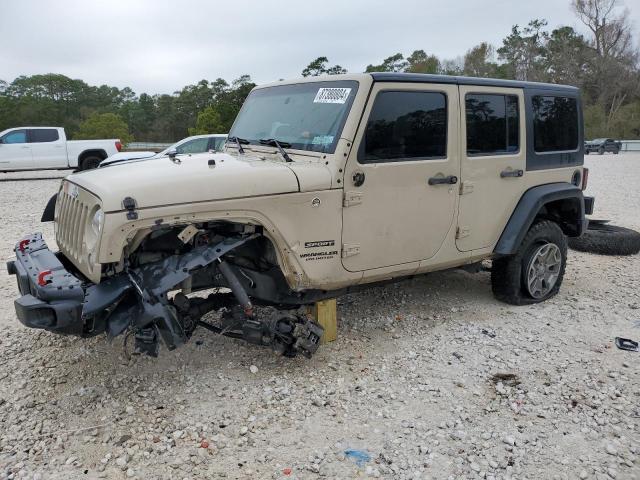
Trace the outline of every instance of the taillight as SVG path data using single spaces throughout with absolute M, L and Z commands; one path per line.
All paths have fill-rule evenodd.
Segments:
M 588 183 L 589 169 L 587 168 L 583 168 L 583 171 L 582 184 L 581 188 L 583 191 L 586 190 Z
M 123 146 L 121 142 L 120 141 L 116 141 L 115 144 L 115 146 L 118 152 L 120 152 L 122 150 L 122 146 Z

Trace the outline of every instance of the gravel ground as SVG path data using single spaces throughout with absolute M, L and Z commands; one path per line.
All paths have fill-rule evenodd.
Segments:
M 339 299 L 339 340 L 321 348 L 312 360 L 280 358 L 270 351 L 198 330 L 190 344 L 174 352 L 162 351 L 159 358 L 124 358 L 121 338 L 109 343 L 104 337 L 88 340 L 63 337 L 21 327 L 15 318 L 12 302 L 18 292 L 4 265 L 16 240 L 24 233 L 42 229 L 53 246 L 52 227 L 38 222 L 47 198 L 55 191 L 59 180 L 33 180 L 61 176 L 60 171 L 31 174 L 0 174 L 0 323 L 5 332 L 0 342 L 0 478 L 137 478 L 141 479 L 250 478 L 555 478 L 640 479 L 640 354 L 615 349 L 614 336 L 640 339 L 640 257 L 604 257 L 571 252 L 564 284 L 558 297 L 538 306 L 512 307 L 493 300 L 487 273 L 441 272 Z M 618 224 L 640 230 L 640 153 L 586 158 L 591 171 L 589 192 L 596 196 L 596 218 L 612 218 Z

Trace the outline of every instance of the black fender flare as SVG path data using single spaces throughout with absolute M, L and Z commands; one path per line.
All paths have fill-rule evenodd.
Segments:
M 49 200 L 46 205 L 41 218 L 41 222 L 49 222 L 54 220 L 54 215 L 56 203 L 58 194 L 56 192 Z
M 494 253 L 500 255 L 511 255 L 516 253 L 524 237 L 543 206 L 553 201 L 574 199 L 577 206 L 577 215 L 572 221 L 569 229 L 563 228 L 564 233 L 570 236 L 580 236 L 586 230 L 588 222 L 585 218 L 585 212 L 584 197 L 581 189 L 573 184 L 562 182 L 557 183 L 535 186 L 525 192 L 518 203 L 504 229 L 502 234 L 495 247 Z

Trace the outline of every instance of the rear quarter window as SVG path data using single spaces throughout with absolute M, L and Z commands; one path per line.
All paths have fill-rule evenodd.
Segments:
M 571 151 L 578 149 L 579 129 L 578 111 L 576 98 L 562 96 L 540 95 L 533 95 L 532 101 L 534 149 L 536 153 Z

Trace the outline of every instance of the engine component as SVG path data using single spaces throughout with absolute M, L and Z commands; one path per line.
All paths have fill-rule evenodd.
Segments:
M 269 346 L 275 351 L 287 357 L 295 357 L 298 353 L 310 358 L 317 350 L 324 331 L 322 327 L 299 312 L 282 310 L 271 307 L 265 307 L 256 312 L 253 318 L 247 318 L 242 310 L 237 308 L 226 311 L 222 317 L 222 328 L 221 328 L 200 320 L 199 325 L 209 330 L 222 335 L 242 339 L 253 344 L 263 346 Z

